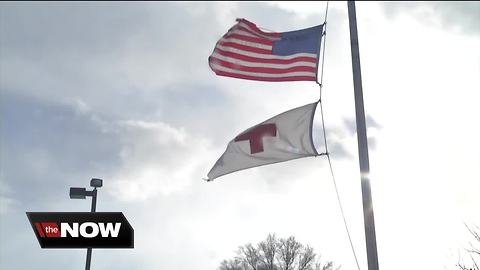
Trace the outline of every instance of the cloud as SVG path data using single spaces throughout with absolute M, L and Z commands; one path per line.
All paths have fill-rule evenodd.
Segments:
M 65 185 L 72 184 L 80 179 L 89 179 L 92 175 L 107 170 L 112 170 L 118 163 L 120 158 L 114 153 L 119 141 L 111 135 L 111 126 L 94 114 L 80 113 L 78 108 L 59 102 L 46 103 L 32 98 L 4 93 L 0 102 L 2 118 L 2 152 L 2 181 L 8 182 L 17 200 L 36 202 L 42 200 L 42 194 L 55 190 L 64 189 Z
M 214 16 L 207 15 L 212 4 L 205 4 L 204 11 L 197 13 L 191 12 L 189 8 L 176 3 L 164 3 L 160 6 L 147 3 L 122 5 L 113 3 L 91 5 L 54 3 L 23 5 L 11 3 L 5 5 L 0 16 L 1 24 L 9 26 L 1 28 L 3 38 L 0 42 L 3 57 L 0 61 L 2 67 L 2 78 L 0 85 L 4 91 L 12 91 L 42 99 L 79 97 L 93 109 L 107 114 L 125 116 L 143 116 L 158 106 L 164 92 L 171 85 L 186 82 L 192 86 L 206 77 L 213 77 L 206 64 L 211 47 L 221 30 L 212 31 L 214 27 L 219 27 Z M 209 27 L 210 31 L 202 31 L 198 21 Z M 194 50 L 191 46 L 192 41 L 196 44 Z M 192 29 L 192 31 L 181 31 L 181 29 Z
M 355 119 L 348 118 L 344 118 L 343 121 L 344 126 L 350 135 L 356 134 L 356 124 Z M 365 122 L 367 129 L 380 129 L 383 127 L 370 115 L 366 115 L 365 120 Z
M 20 203 L 19 202 L 10 197 L 4 195 L 0 195 L 0 216 L 12 211 L 13 208 L 16 208 L 16 204 Z
M 112 193 L 120 200 L 143 200 L 161 195 L 168 195 L 173 192 L 182 190 L 194 180 L 198 181 L 204 176 L 205 172 L 201 172 L 209 165 L 205 161 L 196 157 L 203 155 L 209 155 L 209 142 L 201 138 L 191 136 L 181 129 L 177 129 L 167 124 L 160 122 L 126 121 L 119 124 L 122 136 L 122 145 L 120 151 L 120 155 L 122 159 L 122 165 L 111 177 L 114 181 Z
M 107 176 L 118 199 L 127 200 L 150 197 L 168 193 L 180 189 L 191 182 L 194 175 L 197 180 L 204 176 L 208 164 L 195 156 L 208 155 L 211 143 L 201 136 L 191 136 L 182 128 L 176 128 L 164 122 L 150 122 L 142 120 L 108 120 L 103 116 L 94 112 L 80 99 L 50 104 L 44 104 L 36 100 L 8 95 L 5 95 L 2 104 L 2 115 L 6 123 L 16 123 L 16 126 L 10 126 L 3 137 L 6 148 L 1 152 L 7 168 L 4 172 L 3 181 L 15 180 L 13 190 L 21 193 L 16 196 L 25 197 L 33 196 L 29 192 L 52 188 L 59 182 L 66 184 L 76 182 L 74 175 L 88 177 L 85 172 L 101 174 Z M 20 189 L 28 182 L 32 189 Z M 19 106 L 24 110 L 18 111 Z M 31 176 L 32 171 L 35 176 Z
M 463 2 L 453 1 L 452 2 L 410 3 L 395 2 L 381 3 L 387 17 L 391 16 L 395 18 L 397 15 L 408 13 L 415 17 L 416 19 L 425 23 L 435 25 L 442 28 L 455 31 L 460 31 L 467 34 L 476 35 L 480 35 L 480 3 L 475 1 L 467 1 Z

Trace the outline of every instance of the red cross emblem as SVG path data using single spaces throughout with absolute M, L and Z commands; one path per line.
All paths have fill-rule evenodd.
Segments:
M 275 137 L 277 129 L 274 123 L 259 125 L 253 128 L 248 131 L 237 136 L 234 140 L 235 142 L 248 140 L 250 144 L 250 150 L 251 154 L 259 153 L 264 151 L 263 144 L 263 137 L 268 136 Z

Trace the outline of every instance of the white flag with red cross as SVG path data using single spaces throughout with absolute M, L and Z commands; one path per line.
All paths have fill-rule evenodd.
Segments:
M 299 158 L 319 155 L 316 150 L 313 141 L 312 134 L 314 113 L 318 102 L 314 102 L 285 112 L 271 118 L 243 132 L 230 141 L 225 152 L 218 160 L 208 174 L 208 182 L 220 176 L 241 170 L 254 167 L 286 161 Z

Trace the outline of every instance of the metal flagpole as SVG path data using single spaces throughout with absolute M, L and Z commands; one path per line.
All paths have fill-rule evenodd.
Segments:
M 368 268 L 370 270 L 379 270 L 378 262 L 374 216 L 369 177 L 369 165 L 368 148 L 366 132 L 365 117 L 363 98 L 359 52 L 357 28 L 355 2 L 353 1 L 348 1 L 348 6 L 349 22 L 351 46 L 352 64 L 355 102 L 357 135 L 359 155 L 359 159 L 361 178 L 362 197 L 363 201 L 364 224 L 366 241 Z

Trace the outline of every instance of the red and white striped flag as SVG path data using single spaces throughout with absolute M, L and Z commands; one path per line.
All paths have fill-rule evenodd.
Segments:
M 317 81 L 317 71 L 323 25 L 319 25 L 311 28 L 288 32 L 265 32 L 261 30 L 253 23 L 244 19 L 237 19 L 237 23 L 218 41 L 212 54 L 209 58 L 209 64 L 211 68 L 217 75 L 250 80 L 279 82 L 277 81 Z

